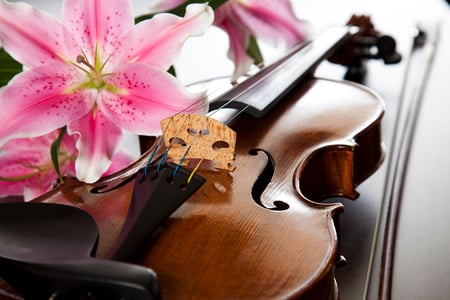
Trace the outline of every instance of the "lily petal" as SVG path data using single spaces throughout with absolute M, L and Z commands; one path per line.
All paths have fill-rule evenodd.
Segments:
M 0 181 L 0 198 L 10 196 L 23 196 L 24 200 L 27 201 L 31 200 L 43 194 L 51 189 L 53 180 L 56 179 L 47 175 L 45 176 L 37 176 L 31 180 L 28 180 L 27 183 L 14 181 L 15 182 L 5 181 Z
M 97 101 L 99 109 L 112 121 L 120 127 L 127 131 L 140 135 L 152 135 L 161 134 L 160 121 L 163 119 L 181 111 L 188 112 L 206 112 L 208 107 L 204 103 L 203 94 L 191 94 L 177 79 L 166 72 L 151 66 L 141 63 L 132 63 L 122 66 L 118 69 L 110 76 L 109 82 L 120 89 L 122 93 L 103 92 Z
M 105 117 L 101 110 L 96 110 L 95 115 L 92 113 L 87 114 L 86 116 L 67 125 L 67 132 L 71 135 L 77 135 L 78 139 L 76 144 L 79 154 L 75 162 L 76 175 L 79 180 L 88 183 L 92 183 L 98 180 L 102 175 L 110 167 L 113 156 L 117 153 L 122 135 L 122 130 L 117 126 Z
M 242 29 L 242 24 L 236 22 L 233 18 L 229 18 L 231 6 L 227 5 L 224 5 L 216 11 L 216 25 L 227 33 L 229 40 L 228 58 L 234 62 L 235 67 L 232 76 L 232 81 L 237 79 L 249 70 L 254 61 L 248 54 L 246 50 L 248 46 L 250 38 L 250 32 L 243 28 Z
M 45 145 L 41 138 L 36 140 L 30 139 L 22 139 L 12 140 L 6 144 L 0 151 L 0 165 L 2 166 L 0 169 L 0 177 L 4 179 L 0 181 L 0 197 L 11 195 L 22 195 L 25 187 L 33 186 L 33 194 L 46 191 L 51 187 L 52 178 L 44 174 L 39 174 L 39 170 L 32 166 L 40 166 L 46 163 L 46 159 L 43 155 L 42 149 Z M 8 179 L 13 179 L 24 178 L 21 180 L 5 180 Z M 47 144 L 46 152 L 49 152 Z
M 138 23 L 134 29 L 130 32 L 132 39 L 131 45 L 128 52 L 127 60 L 148 63 L 167 71 L 177 58 L 183 44 L 189 37 L 201 35 L 206 31 L 213 22 L 214 14 L 213 10 L 207 4 L 193 4 L 186 7 L 186 13 L 183 18 L 170 14 L 161 13 L 155 16 L 151 19 Z
M 52 16 L 35 8 L 28 4 L 22 3 L 9 3 L 2 0 L 0 3 L 0 38 L 6 51 L 12 55 L 15 59 L 27 67 L 31 68 L 50 63 L 61 61 L 61 57 L 65 55 L 68 44 L 61 43 L 64 30 L 62 26 L 58 20 Z
M 233 3 L 227 3 L 233 5 L 234 15 L 239 21 L 243 25 L 251 32 L 260 39 L 275 46 L 279 45 L 292 46 L 305 38 L 306 34 L 305 29 L 305 24 L 295 16 L 290 0 L 246 0 L 244 1 L 236 1 Z
M 0 151 L 0 178 L 0 197 L 11 195 L 23 195 L 26 202 L 50 190 L 58 177 L 53 168 L 49 148 L 52 142 L 56 139 L 58 135 L 57 130 L 46 135 L 33 138 L 14 139 L 5 144 Z M 71 153 L 76 155 L 75 142 L 69 135 L 64 137 L 60 150 L 67 154 Z M 66 159 L 60 163 L 60 168 L 61 174 L 71 176 L 75 173 L 74 162 L 70 159 Z
M 122 49 L 122 45 L 126 33 L 133 27 L 134 21 L 131 10 L 131 6 L 129 0 L 110 0 L 106 1 L 96 0 L 67 0 L 63 8 L 63 15 L 64 25 L 75 39 L 77 43 L 88 57 L 89 60 L 94 61 L 95 50 L 99 50 L 105 58 Z M 116 53 L 115 56 L 121 56 Z
M 153 13 L 161 12 L 170 10 L 180 5 L 186 1 L 187 0 L 150 0 L 150 11 Z
M 64 68 L 58 63 L 57 65 L 42 66 L 19 74 L 12 79 L 8 85 L 0 90 L 0 146 L 9 139 L 13 138 L 37 136 L 45 134 L 51 131 L 62 127 L 69 122 L 80 118 L 88 113 L 92 108 L 95 102 L 96 90 L 88 89 L 66 93 L 66 90 L 78 81 L 78 73 L 68 68 Z
M 108 169 L 102 176 L 105 176 L 113 174 L 123 169 L 134 161 L 133 157 L 129 155 L 123 151 L 119 151 L 113 158 L 110 166 Z

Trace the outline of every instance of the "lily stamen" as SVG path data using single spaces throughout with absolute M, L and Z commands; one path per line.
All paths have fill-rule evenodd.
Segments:
M 91 71 L 86 69 L 79 65 L 80 64 L 84 62 L 84 58 L 80 55 L 78 56 L 77 57 L 77 63 L 71 62 L 70 63 L 70 64 L 84 72 L 84 73 L 89 74 L 91 73 Z
M 110 54 L 101 66 L 100 69 L 100 71 L 103 71 L 104 68 L 109 60 L 110 60 L 111 56 Z M 112 74 L 110 73 L 106 74 L 104 75 L 107 75 Z
M 93 72 L 97 73 L 97 70 L 91 65 L 86 57 L 87 56 L 79 55 L 78 55 L 76 59 L 76 60 L 78 64 L 82 64 L 86 66 Z

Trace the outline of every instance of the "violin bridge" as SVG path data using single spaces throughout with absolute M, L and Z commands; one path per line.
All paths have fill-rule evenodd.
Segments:
M 161 121 L 161 125 L 165 146 L 169 149 L 168 154 L 176 163 L 184 162 L 184 160 L 201 159 L 205 159 L 216 162 L 215 168 L 231 171 L 234 170 L 233 162 L 235 158 L 236 132 L 221 122 L 203 115 L 189 114 L 177 114 Z

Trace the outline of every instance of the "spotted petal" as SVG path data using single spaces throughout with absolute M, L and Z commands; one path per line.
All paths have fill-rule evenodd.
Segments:
M 99 110 L 103 111 L 108 118 L 126 131 L 141 135 L 154 135 L 160 133 L 160 120 L 181 111 L 188 112 L 206 112 L 208 107 L 204 103 L 203 94 L 192 94 L 177 80 L 169 74 L 154 67 L 141 63 L 133 63 L 121 66 L 109 79 L 109 82 L 120 89 L 122 93 L 104 92 L 99 96 L 98 103 Z
M 73 47 L 73 43 L 62 43 L 62 38 L 64 34 L 64 29 L 60 22 L 52 16 L 46 13 L 36 9 L 30 5 L 25 3 L 10 3 L 2 0 L 0 3 L 0 38 L 6 51 L 12 55 L 18 61 L 29 68 L 59 61 L 67 52 L 67 47 Z
M 79 74 L 68 67 L 63 67 L 59 64 L 54 65 L 42 66 L 19 74 L 5 87 L 0 90 L 0 147 L 7 139 L 23 137 L 29 137 L 42 135 L 59 128 L 74 120 L 78 119 L 87 114 L 92 108 L 94 104 L 96 92 L 95 90 L 84 90 L 68 92 L 67 90 L 77 83 Z
M 86 54 L 89 60 L 93 61 L 96 49 L 104 56 L 103 59 L 115 53 L 115 56 L 120 56 L 119 52 L 122 50 L 122 43 L 127 43 L 124 39 L 127 33 L 133 26 L 134 22 L 129 1 L 125 0 L 110 0 L 106 1 L 98 0 L 69 0 L 65 2 L 63 10 L 64 25 L 75 39 L 76 42 L 79 46 Z
M 45 192 L 50 188 L 55 176 L 52 177 L 51 174 L 39 174 L 39 169 L 32 166 L 38 167 L 46 163 L 49 155 L 45 156 L 42 151 L 42 147 L 46 147 L 46 152 L 49 154 L 48 144 L 43 143 L 39 140 L 27 139 L 17 139 L 9 141 L 1 150 L 0 161 L 1 166 L 0 171 L 0 197 L 11 195 L 22 195 L 27 189 L 27 198 L 31 198 L 37 195 Z
M 0 151 L 0 164 L 3 168 L 0 168 L 0 197 L 11 195 L 23 195 L 25 200 L 30 200 L 48 191 L 56 181 L 58 177 L 57 173 L 53 169 L 49 148 L 52 142 L 56 139 L 58 135 L 57 130 L 46 135 L 34 138 L 15 139 L 11 140 L 2 147 Z M 75 172 L 73 160 L 67 159 L 60 163 L 61 173 L 64 175 L 73 175 Z M 75 141 L 66 135 L 61 146 L 62 151 L 68 154 L 75 149 Z M 76 152 L 72 152 L 74 156 Z

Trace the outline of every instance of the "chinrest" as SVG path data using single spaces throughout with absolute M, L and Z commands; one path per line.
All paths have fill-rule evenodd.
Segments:
M 151 269 L 127 263 L 94 258 L 99 235 L 97 225 L 92 217 L 81 209 L 66 205 L 46 203 L 6 203 L 0 205 L 0 275 L 25 298 L 40 299 L 78 299 L 87 295 L 96 299 L 159 299 L 159 287 L 156 275 Z

